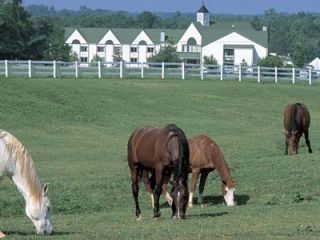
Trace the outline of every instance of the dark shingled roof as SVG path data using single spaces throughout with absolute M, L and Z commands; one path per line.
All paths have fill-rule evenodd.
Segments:
M 198 11 L 198 13 L 209 13 L 208 9 L 205 7 L 204 2 L 202 2 L 202 5 Z

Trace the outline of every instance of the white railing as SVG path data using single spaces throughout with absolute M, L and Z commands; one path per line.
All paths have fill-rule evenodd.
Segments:
M 170 63 L 166 62 L 158 63 L 154 63 L 150 62 L 146 63 L 109 62 L 80 63 L 76 61 L 74 62 L 50 61 L 33 61 L 29 60 L 25 61 L 0 60 L 0 76 L 10 77 L 13 76 L 25 76 L 30 78 L 37 77 L 51 77 L 55 78 L 60 77 L 71 76 L 76 78 L 83 77 L 90 77 L 103 78 L 110 77 L 129 78 L 127 77 L 143 78 L 158 77 L 163 79 L 168 78 L 179 78 L 183 79 L 194 78 L 198 78 L 202 80 L 207 79 L 219 79 L 221 80 L 236 79 L 240 82 L 249 79 L 259 82 L 266 81 L 273 81 L 277 83 L 281 81 L 289 81 L 293 83 L 300 82 L 305 82 L 309 84 L 320 82 L 320 71 L 308 69 L 286 68 L 277 68 L 253 66 L 229 65 L 188 64 L 184 63 Z

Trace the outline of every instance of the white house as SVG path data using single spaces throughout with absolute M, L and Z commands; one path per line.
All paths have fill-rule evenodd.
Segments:
M 176 46 L 177 52 L 180 58 L 187 63 L 201 63 L 205 56 L 213 56 L 220 65 L 237 65 L 243 63 L 250 65 L 256 64 L 259 59 L 268 56 L 268 34 L 266 28 L 260 31 L 256 31 L 249 23 L 216 23 L 210 24 L 209 12 L 203 4 L 197 13 L 197 21 L 190 23 L 187 29 L 158 29 L 100 28 L 67 28 L 65 33 L 66 43 L 71 46 L 72 53 L 76 55 L 79 61 L 83 63 L 98 59 L 107 62 L 118 61 L 122 60 L 129 63 L 142 62 L 147 62 L 149 57 L 159 52 L 161 48 L 170 42 Z
M 320 60 L 318 56 L 317 58 L 316 58 L 308 64 L 308 66 L 312 66 L 314 70 L 319 71 L 320 71 Z

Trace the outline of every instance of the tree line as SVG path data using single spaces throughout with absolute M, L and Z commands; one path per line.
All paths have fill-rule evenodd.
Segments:
M 193 21 L 195 21 L 195 13 L 183 13 L 179 12 L 169 13 L 160 13 L 145 11 L 138 13 L 130 13 L 123 11 L 114 11 L 97 9 L 95 10 L 82 6 L 78 11 L 70 10 L 57 10 L 53 7 L 49 7 L 44 5 L 30 5 L 24 8 L 21 0 L 0 0 L 0 53 L 1 59 L 17 59 L 70 60 L 70 48 L 64 45 L 64 27 L 93 27 L 116 28 L 164 28 L 185 29 Z M 320 13 L 306 13 L 302 12 L 290 14 L 279 13 L 271 9 L 260 15 L 234 15 L 212 14 L 210 18 L 212 22 L 250 22 L 256 30 L 261 30 L 264 25 L 268 30 L 268 37 L 269 51 L 281 55 L 291 57 L 295 67 L 301 67 L 320 55 Z M 276 59 L 279 67 L 284 64 Z M 266 64 L 271 61 L 261 61 L 262 64 Z

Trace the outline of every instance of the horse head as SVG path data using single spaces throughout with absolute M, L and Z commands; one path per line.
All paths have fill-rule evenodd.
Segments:
M 174 216 L 178 219 L 185 219 L 186 217 L 186 212 L 188 201 L 189 195 L 188 188 L 186 180 L 182 177 L 180 175 L 173 185 L 172 192 L 172 196 L 173 202 L 171 207 L 172 209 L 172 217 L 174 217 Z
M 228 206 L 235 206 L 234 195 L 235 188 L 234 187 L 235 182 L 230 178 L 226 181 L 223 181 L 222 184 L 222 191 L 225 201 L 227 205 Z
M 286 140 L 288 147 L 288 154 L 290 155 L 297 154 L 298 152 L 298 146 L 299 140 L 301 136 L 301 134 L 298 130 L 294 130 L 290 132 L 285 132 Z
M 37 234 L 42 235 L 50 235 L 52 232 L 52 226 L 50 218 L 50 203 L 49 199 L 47 195 L 48 189 L 48 184 L 45 184 L 42 191 L 42 195 L 40 199 L 35 201 L 28 201 L 26 205 L 26 213 L 28 217 L 29 217 L 36 229 Z

